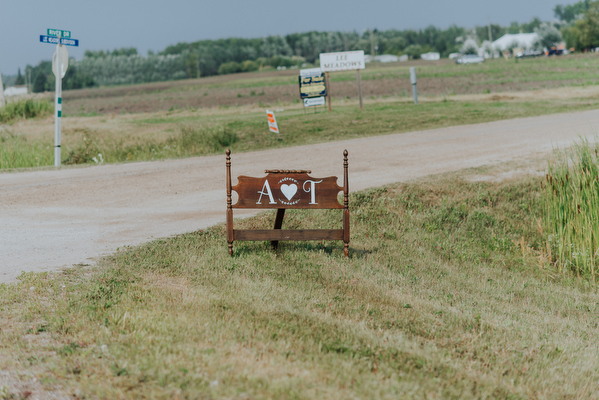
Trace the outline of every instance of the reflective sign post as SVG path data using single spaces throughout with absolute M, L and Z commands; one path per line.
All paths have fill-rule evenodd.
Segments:
M 52 69 L 55 76 L 55 161 L 54 165 L 58 167 L 61 165 L 61 128 L 62 106 L 62 79 L 65 75 L 68 67 L 68 53 L 65 47 L 57 43 L 57 47 L 53 57 Z
M 55 29 L 47 29 L 47 35 L 40 35 L 40 43 L 56 44 L 56 50 L 53 55 L 52 64 L 52 71 L 55 76 L 55 165 L 57 167 L 61 165 L 61 128 L 62 106 L 62 79 L 65 75 L 68 67 L 68 52 L 64 46 L 78 46 L 80 42 L 76 39 L 72 39 L 70 31 Z

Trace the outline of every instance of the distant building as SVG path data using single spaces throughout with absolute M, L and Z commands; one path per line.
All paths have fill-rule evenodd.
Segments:
M 378 55 L 373 58 L 371 55 L 365 55 L 364 57 L 365 63 L 371 62 L 374 58 L 374 61 L 384 63 L 393 62 L 397 62 L 399 61 L 399 57 L 394 55 L 386 54 L 382 54 L 384 55 Z
M 13 96 L 24 95 L 28 94 L 28 90 L 27 86 L 23 85 L 19 85 L 21 86 L 15 86 L 9 87 L 4 90 L 4 95 L 8 97 L 9 96 Z
M 528 49 L 532 49 L 536 40 L 538 39 L 537 33 L 521 33 L 517 34 L 506 34 L 501 37 L 493 42 L 492 45 L 495 50 L 502 51 L 509 50 L 513 48 Z
M 431 61 L 440 60 L 440 53 L 436 52 L 427 52 L 429 53 L 424 53 L 420 55 L 421 59 Z
M 409 60 L 409 56 L 406 54 L 399 56 L 399 61 L 401 62 L 405 62 Z

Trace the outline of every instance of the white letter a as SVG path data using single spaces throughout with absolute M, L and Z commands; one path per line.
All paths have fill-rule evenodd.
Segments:
M 260 194 L 259 201 L 255 204 L 261 204 L 261 199 L 263 195 L 268 195 L 269 199 L 269 204 L 276 204 L 273 197 L 269 184 L 268 180 L 265 180 L 265 181 L 264 185 L 262 189 L 263 190 L 256 192 Z M 266 192 L 264 191 L 266 188 Z

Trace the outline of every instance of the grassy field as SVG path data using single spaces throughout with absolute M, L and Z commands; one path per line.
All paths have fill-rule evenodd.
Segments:
M 316 113 L 295 109 L 287 109 L 276 113 L 281 135 L 268 132 L 264 112 L 245 109 L 228 112 L 189 111 L 163 112 L 122 116 L 113 118 L 97 117 L 77 117 L 63 123 L 62 150 L 62 164 L 77 164 L 99 162 L 100 157 L 108 163 L 165 159 L 222 153 L 223 149 L 229 147 L 236 153 L 241 152 L 394 133 L 406 132 L 464 124 L 571 111 L 595 109 L 599 107 L 599 98 L 586 99 L 557 99 L 542 101 L 440 101 L 417 105 L 393 102 L 381 102 L 370 104 L 361 112 L 356 106 L 337 106 L 332 113 L 320 111 Z M 53 165 L 53 135 L 41 135 L 37 129 L 38 121 L 20 126 L 21 131 L 34 130 L 30 133 L 17 134 L 15 129 L 9 129 L 2 137 L 2 149 L 0 153 L 0 169 Z
M 197 80 L 65 92 L 63 127 L 63 163 L 70 164 L 150 160 L 211 154 L 229 146 L 236 152 L 432 128 L 554 113 L 598 108 L 598 97 L 594 92 L 585 94 L 562 92 L 558 95 L 549 95 L 541 90 L 520 97 L 515 95 L 526 89 L 593 86 L 597 84 L 594 56 L 559 57 L 519 61 L 493 60 L 480 65 L 461 66 L 448 62 L 418 64 L 421 105 L 413 106 L 409 97 L 408 64 L 369 66 L 363 73 L 366 106 L 363 112 L 358 110 L 355 97 L 355 75 L 351 73 L 333 74 L 334 113 L 307 111 L 303 110 L 297 97 L 297 71 L 265 72 L 214 77 Z M 52 116 L 31 121 L 14 121 L 1 130 L 0 169 L 47 166 L 53 164 Z M 266 131 L 264 107 L 275 108 L 282 133 L 279 137 Z M 407 85 L 408 91 L 388 90 L 398 84 Z M 353 97 L 344 94 L 349 87 Z M 479 93 L 475 97 L 463 93 Z
M 352 235 L 349 260 L 344 258 L 340 242 L 284 243 L 273 253 L 267 243 L 236 243 L 234 257 L 228 257 L 223 225 L 122 250 L 104 260 L 98 269 L 74 268 L 59 274 L 23 274 L 16 285 L 0 285 L 0 370 L 18 371 L 17 379 L 36 384 L 4 384 L 5 398 L 19 398 L 23 392 L 70 394 L 76 398 L 232 398 L 237 399 L 390 398 L 519 399 L 596 398 L 599 382 L 596 314 L 599 297 L 591 284 L 570 273 L 556 270 L 543 258 L 544 239 L 540 227 L 540 178 L 520 178 L 498 183 L 470 182 L 469 175 L 489 173 L 482 170 L 439 176 L 407 184 L 398 184 L 351 195 Z M 339 226 L 340 214 L 334 211 L 289 213 L 286 227 Z M 271 225 L 273 214 L 269 213 L 237 223 L 247 228 Z
M 410 64 L 370 65 L 362 72 L 366 105 L 363 112 L 357 108 L 355 73 L 332 74 L 333 112 L 306 110 L 300 105 L 297 92 L 297 71 L 274 71 L 211 77 L 193 80 L 65 92 L 62 147 L 62 164 L 139 161 L 213 154 L 229 146 L 236 152 L 352 138 L 571 111 L 594 109 L 599 105 L 598 73 L 594 54 L 524 60 L 492 60 L 480 65 L 457 65 L 446 60 L 440 63 L 414 62 L 418 67 L 421 104 L 415 107 L 410 99 L 411 90 L 407 77 Z M 52 115 L 32 120 L 14 120 L 0 127 L 0 169 L 53 166 L 53 119 Z M 266 106 L 275 110 L 282 134 L 276 136 L 268 132 L 264 112 Z

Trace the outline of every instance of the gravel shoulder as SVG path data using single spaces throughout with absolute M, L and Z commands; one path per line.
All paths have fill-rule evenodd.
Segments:
M 54 271 L 80 264 L 94 265 L 98 258 L 126 245 L 136 245 L 153 239 L 198 230 L 224 221 L 226 204 L 225 183 L 225 155 L 163 161 L 35 171 L 0 173 L 0 282 L 12 282 L 24 271 Z M 265 169 L 311 169 L 313 176 L 342 176 L 343 149 L 349 150 L 350 191 L 355 191 L 439 173 L 546 156 L 553 148 L 567 146 L 581 137 L 593 137 L 599 124 L 599 111 L 593 110 L 438 129 L 232 155 L 233 185 L 238 175 L 262 176 Z M 252 214 L 236 212 L 236 216 Z

